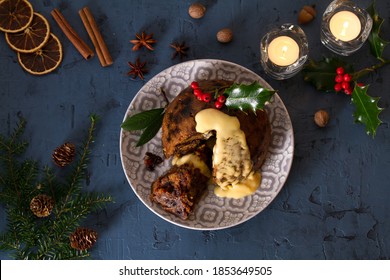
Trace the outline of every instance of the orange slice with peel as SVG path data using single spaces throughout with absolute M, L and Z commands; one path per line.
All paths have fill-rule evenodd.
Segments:
M 31 24 L 27 28 L 20 32 L 16 33 L 6 33 L 5 37 L 8 44 L 11 48 L 19 52 L 27 53 L 31 53 L 36 51 L 43 47 L 49 39 L 50 35 L 50 27 L 48 22 L 45 17 L 35 12 Z
M 33 7 L 28 1 L 24 0 L 0 0 L 0 30 L 5 32 L 14 33 L 19 32 L 23 30 L 28 27 L 33 19 Z
M 28 72 L 35 75 L 41 75 L 49 73 L 53 71 L 58 67 L 61 62 L 62 58 L 62 48 L 61 44 L 59 40 L 55 35 L 51 33 L 48 41 L 42 48 L 38 50 L 33 53 L 25 53 L 17 52 L 18 60 L 21 66 Z

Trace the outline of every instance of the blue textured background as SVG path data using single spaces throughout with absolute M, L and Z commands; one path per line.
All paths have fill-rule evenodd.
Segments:
M 90 183 L 86 190 L 111 193 L 116 202 L 85 220 L 85 225 L 97 229 L 100 238 L 91 253 L 95 259 L 390 259 L 390 171 L 390 153 L 389 106 L 390 68 L 384 68 L 362 80 L 370 85 L 370 95 L 382 97 L 379 103 L 386 110 L 380 115 L 383 121 L 374 140 L 365 134 L 364 126 L 353 124 L 353 107 L 347 96 L 318 92 L 304 82 L 300 74 L 286 81 L 275 81 L 265 75 L 259 63 L 259 41 L 271 25 L 297 21 L 297 13 L 304 4 L 316 4 L 319 16 L 310 24 L 303 27 L 309 39 L 311 57 L 316 59 L 332 55 L 319 41 L 321 15 L 330 1 L 283 0 L 277 1 L 224 0 L 202 1 L 208 8 L 204 19 L 194 20 L 187 13 L 191 1 L 116 0 L 108 1 L 32 1 L 35 10 L 43 14 L 48 19 L 53 32 L 62 40 L 64 56 L 63 62 L 54 73 L 39 77 L 28 74 L 18 64 L 16 54 L 7 46 L 4 37 L 0 35 L 0 133 L 7 135 L 17 122 L 19 113 L 28 120 L 25 137 L 30 143 L 27 155 L 52 166 L 51 155 L 54 148 L 66 141 L 79 143 L 85 135 L 91 113 L 98 113 L 102 119 L 98 126 L 96 141 L 93 147 L 92 161 L 89 167 Z M 120 125 L 129 104 L 142 85 L 156 74 L 180 61 L 171 59 L 172 49 L 168 46 L 174 40 L 186 41 L 190 48 L 187 59 L 214 58 L 235 62 L 258 73 L 278 91 L 288 110 L 293 123 L 295 139 L 295 154 L 292 169 L 283 190 L 266 210 L 244 224 L 221 231 L 193 231 L 175 226 L 156 216 L 141 203 L 131 189 L 122 170 L 119 152 Z M 77 12 L 85 5 L 90 7 L 106 40 L 114 61 L 112 66 L 102 69 L 96 56 L 90 61 L 85 61 L 66 38 L 49 14 L 57 7 L 84 39 L 91 45 Z M 132 52 L 129 40 L 143 30 L 154 35 L 158 41 L 153 52 L 144 51 Z M 133 61 L 139 56 L 148 62 L 149 73 L 144 81 L 132 80 L 126 75 L 129 61 Z M 347 59 L 358 68 L 375 63 L 366 44 L 360 51 Z M 390 40 L 390 1 L 378 0 L 377 7 L 385 21 L 383 28 L 383 37 Z M 320 107 L 330 111 L 330 124 L 321 130 L 313 123 L 313 115 Z M 228 26 L 234 31 L 234 40 L 225 46 L 215 40 L 217 30 Z M 4 211 L 0 209 L 0 230 L 4 230 L 5 218 Z M 355 0 L 361 7 L 367 7 L 371 1 Z M 0 251 L 0 258 L 6 259 L 7 255 Z

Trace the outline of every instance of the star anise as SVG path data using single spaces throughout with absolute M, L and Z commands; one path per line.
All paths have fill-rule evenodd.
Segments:
M 142 80 L 144 80 L 144 74 L 148 72 L 147 71 L 145 67 L 146 63 L 147 62 L 141 62 L 139 58 L 137 58 L 135 63 L 129 62 L 128 61 L 128 65 L 131 67 L 130 71 L 126 74 L 130 76 L 132 75 L 132 79 L 136 79 L 138 77 Z
M 178 55 L 180 59 L 183 59 L 183 57 L 187 56 L 187 51 L 189 48 L 190 47 L 186 46 L 185 42 L 179 43 L 175 42 L 177 43 L 172 43 L 170 46 L 175 50 L 172 56 L 172 59 L 175 59 Z
M 157 42 L 154 38 L 153 40 L 153 33 L 147 35 L 144 31 L 141 34 L 141 35 L 137 33 L 136 36 L 137 39 L 130 40 L 131 43 L 134 44 L 132 50 L 135 51 L 139 50 L 143 46 L 152 51 L 154 50 L 152 46 L 152 44 L 156 43 Z

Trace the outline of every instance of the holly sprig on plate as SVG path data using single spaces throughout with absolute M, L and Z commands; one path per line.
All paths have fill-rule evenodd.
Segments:
M 217 97 L 224 96 L 223 105 L 230 109 L 237 109 L 243 111 L 252 111 L 256 114 L 256 110 L 263 110 L 265 105 L 270 101 L 275 92 L 262 86 L 258 82 L 254 82 L 248 85 L 246 84 L 234 84 L 227 88 L 217 89 L 224 91 L 213 96 L 211 93 L 200 92 L 198 97 L 194 87 L 198 83 L 194 82 L 190 85 L 193 87 L 195 96 L 200 100 L 204 102 L 211 102 L 214 97 L 215 105 L 223 99 Z M 127 117 L 125 121 L 121 124 L 121 128 L 128 131 L 142 131 L 142 132 L 136 146 L 142 146 L 151 140 L 158 132 L 161 127 L 165 112 L 165 107 L 143 111 Z M 165 92 L 161 90 L 166 100 L 168 101 L 166 97 Z M 216 109 L 220 109 L 220 107 L 216 105 Z
M 375 137 L 377 129 L 382 122 L 379 118 L 379 114 L 384 110 L 378 106 L 379 97 L 371 97 L 368 93 L 369 85 L 359 84 L 359 79 L 390 63 L 390 60 L 385 59 L 383 56 L 384 49 L 389 43 L 380 36 L 381 28 L 384 21 L 377 12 L 374 1 L 367 9 L 367 11 L 373 19 L 373 26 L 369 37 L 370 51 L 373 56 L 378 60 L 377 64 L 355 71 L 352 65 L 348 64 L 340 59 L 336 58 L 324 58 L 320 61 L 310 60 L 303 70 L 304 80 L 314 85 L 318 90 L 332 92 L 339 92 L 343 91 L 351 96 L 351 103 L 355 106 L 354 117 L 355 122 L 365 125 L 366 133 L 370 136 Z M 342 68 L 348 74 L 349 84 L 352 84 L 349 89 L 340 88 L 342 81 L 337 81 L 340 77 L 336 70 Z M 347 87 L 346 82 L 344 87 Z

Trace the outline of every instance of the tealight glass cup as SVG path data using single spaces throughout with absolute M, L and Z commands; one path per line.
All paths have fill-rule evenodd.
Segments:
M 360 49 L 367 39 L 371 31 L 373 23 L 372 19 L 368 13 L 364 10 L 355 5 L 352 1 L 346 0 L 335 0 L 328 6 L 323 15 L 321 27 L 321 40 L 322 44 L 332 51 L 340 55 L 348 56 Z
M 277 80 L 282 80 L 287 79 L 297 74 L 303 67 L 308 58 L 308 44 L 306 36 L 303 30 L 299 26 L 287 23 L 275 28 L 262 37 L 260 44 L 261 58 L 261 64 L 266 74 Z

